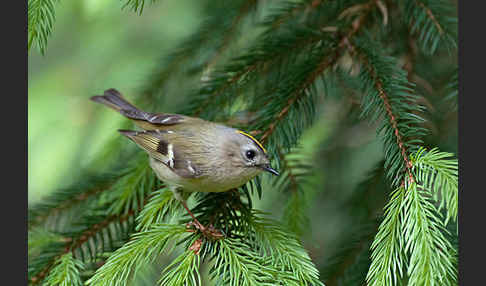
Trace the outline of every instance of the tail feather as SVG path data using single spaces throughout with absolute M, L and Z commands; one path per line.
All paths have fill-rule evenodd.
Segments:
M 135 111 L 139 111 L 139 109 L 137 108 L 122 97 L 122 95 L 116 89 L 110 88 L 112 89 L 105 90 L 103 95 L 92 96 L 90 99 L 96 102 L 101 103 L 116 110 L 120 112 Z
M 92 96 L 90 99 L 94 101 L 105 105 L 118 111 L 119 113 L 128 118 L 134 120 L 136 125 L 144 129 L 159 129 L 165 125 L 167 126 L 177 124 L 184 120 L 184 116 L 175 114 L 155 113 L 151 113 L 140 110 L 123 98 L 121 94 L 117 90 L 112 88 L 112 89 L 105 90 L 104 95 Z

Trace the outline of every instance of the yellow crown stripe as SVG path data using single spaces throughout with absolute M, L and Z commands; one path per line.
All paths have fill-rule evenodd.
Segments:
M 252 136 L 251 135 L 239 130 L 236 131 L 236 132 L 248 137 L 249 138 L 255 142 L 264 152 L 265 153 L 267 153 L 266 149 L 263 146 L 260 142 L 259 142 Z

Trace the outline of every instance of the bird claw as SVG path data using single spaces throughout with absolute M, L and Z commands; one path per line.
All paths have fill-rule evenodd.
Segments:
M 188 232 L 192 232 L 194 233 L 198 231 L 200 231 L 205 237 L 213 240 L 217 240 L 223 238 L 224 234 L 219 230 L 215 228 L 212 224 L 207 227 L 206 227 L 196 220 L 187 223 L 186 226 Z M 191 228 L 194 227 L 194 229 Z

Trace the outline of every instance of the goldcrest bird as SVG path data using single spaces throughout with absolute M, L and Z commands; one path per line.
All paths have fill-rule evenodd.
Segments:
M 276 175 L 280 175 L 272 168 L 266 151 L 262 144 L 250 135 L 242 131 L 220 124 L 193 117 L 176 114 L 162 113 L 151 113 L 140 110 L 130 103 L 115 89 L 108 89 L 101 95 L 90 97 L 93 101 L 107 105 L 133 121 L 143 131 L 119 130 L 119 132 L 127 137 L 148 153 L 150 165 L 158 178 L 169 186 L 177 199 L 181 201 L 186 209 L 195 221 L 198 227 L 204 229 L 187 207 L 185 201 L 181 195 L 181 191 L 194 192 L 224 192 L 241 186 L 263 171 Z

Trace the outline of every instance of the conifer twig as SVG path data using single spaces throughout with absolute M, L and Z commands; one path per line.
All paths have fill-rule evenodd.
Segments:
M 41 54 L 44 54 L 47 48 L 47 44 L 48 38 L 52 32 L 56 16 L 55 11 L 55 6 L 59 0 L 28 0 L 28 51 L 34 45 L 36 44 Z
M 374 81 L 374 85 L 379 93 L 379 95 L 383 102 L 390 123 L 394 131 L 394 135 L 396 138 L 396 143 L 397 143 L 401 153 L 401 155 L 405 163 L 405 168 L 408 175 L 408 183 L 410 184 L 416 181 L 415 180 L 412 171 L 413 166 L 409 158 L 409 154 L 407 149 L 404 145 L 404 141 L 399 131 L 395 114 L 393 113 L 389 98 L 383 87 L 383 83 L 381 79 L 379 79 L 375 70 L 366 57 L 362 54 L 358 53 L 356 49 L 350 42 L 346 42 L 350 52 L 358 55 L 363 62 L 365 67 L 367 68 L 375 82 Z M 405 184 L 405 178 L 402 182 L 402 185 Z
M 445 33 L 444 32 L 440 24 L 436 19 L 436 18 L 432 12 L 423 2 L 416 0 L 415 1 L 419 7 L 423 8 L 426 12 L 426 13 L 429 18 L 434 24 L 439 32 L 441 36 Z
M 72 252 L 73 256 L 75 255 L 75 250 L 79 249 L 82 245 L 89 241 L 92 237 L 96 236 L 101 231 L 109 226 L 112 222 L 122 223 L 126 221 L 131 217 L 140 212 L 143 207 L 149 200 L 151 195 L 148 195 L 145 199 L 143 205 L 137 210 L 130 209 L 127 213 L 120 215 L 112 215 L 100 222 L 92 225 L 81 233 L 78 239 L 76 239 L 69 237 L 64 237 L 65 245 L 62 252 L 56 256 L 52 258 L 51 263 L 46 266 L 36 275 L 29 280 L 34 284 L 35 284 L 41 281 L 47 275 L 57 259 L 68 252 Z
M 342 37 L 337 46 L 332 51 L 330 56 L 326 55 L 317 67 L 310 75 L 304 83 L 294 92 L 293 97 L 289 99 L 287 104 L 276 117 L 274 121 L 269 125 L 267 129 L 260 138 L 262 142 L 265 142 L 275 129 L 277 124 L 282 120 L 289 111 L 290 107 L 299 99 L 300 95 L 302 95 L 304 90 L 308 88 L 316 79 L 320 75 L 328 68 L 333 65 L 334 65 L 341 55 L 345 46 L 349 41 L 350 38 L 357 33 L 362 26 L 365 18 L 366 14 L 356 19 L 352 24 L 352 28 L 346 35 Z
M 400 1 L 405 12 L 403 16 L 406 23 L 408 23 L 410 35 L 417 33 L 422 51 L 426 54 L 434 54 L 440 43 L 449 50 L 457 47 L 456 38 L 457 18 L 451 17 L 454 4 L 449 1 L 435 0 L 416 0 L 412 1 Z
M 201 102 L 198 102 L 196 107 L 190 113 L 194 116 L 200 116 L 214 100 L 214 99 L 223 95 L 225 91 L 235 85 L 240 80 L 248 75 L 258 71 L 258 70 L 267 68 L 269 63 L 271 63 L 283 58 L 289 53 L 298 49 L 302 49 L 304 46 L 309 45 L 321 40 L 323 39 L 314 35 L 309 35 L 308 37 L 300 38 L 291 42 L 291 44 L 286 43 L 287 48 L 271 55 L 257 57 L 251 60 L 237 70 L 233 70 L 229 73 L 224 70 L 221 72 L 226 73 L 224 81 L 215 87 L 211 86 L 211 95 L 206 98 Z M 259 50 L 250 50 L 249 54 L 235 59 L 236 64 L 239 65 L 239 60 L 246 58 L 253 53 L 260 54 Z M 265 44 L 268 40 L 270 44 L 274 44 L 271 40 L 264 37 L 256 41 Z M 272 24 L 269 24 L 270 26 L 267 31 L 274 30 Z M 304 7 L 314 7 L 317 5 L 304 5 Z M 230 98 L 234 101 L 234 95 Z M 257 45 L 260 50 L 264 46 L 261 47 Z M 201 90 L 206 89 L 205 85 Z M 226 100 L 230 100 L 227 97 Z
M 52 263 L 49 264 L 35 276 L 29 279 L 34 285 L 40 282 L 47 275 L 57 259 L 63 255 L 70 252 L 74 255 L 76 250 L 89 240 L 90 238 L 95 236 L 99 231 L 105 228 L 115 221 L 122 223 L 129 219 L 129 217 L 134 215 L 135 213 L 133 210 L 128 213 L 121 216 L 113 215 L 109 217 L 105 220 L 97 224 L 94 224 L 91 228 L 87 229 L 83 232 L 78 240 L 70 238 L 65 238 L 64 241 L 66 241 L 64 249 L 60 254 L 56 256 L 52 259 Z
M 43 223 L 45 221 L 51 216 L 62 211 L 67 209 L 74 205 L 84 201 L 89 198 L 110 188 L 111 184 L 106 186 L 97 186 L 92 189 L 82 193 L 78 194 L 71 198 L 69 198 L 62 202 L 57 206 L 49 209 L 44 213 L 34 217 L 33 219 L 29 221 L 28 226 L 29 229 Z

